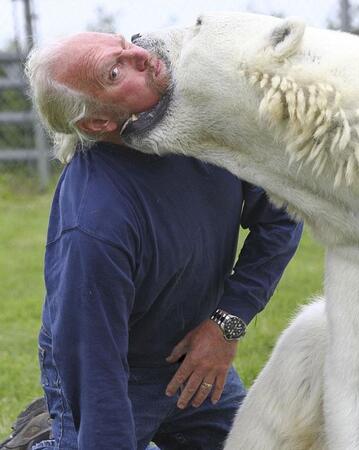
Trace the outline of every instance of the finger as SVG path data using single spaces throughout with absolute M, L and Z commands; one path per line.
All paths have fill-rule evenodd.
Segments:
M 192 398 L 196 393 L 198 390 L 203 379 L 203 375 L 199 375 L 195 373 L 193 373 L 187 382 L 183 390 L 177 403 L 178 408 L 183 409 L 187 407 Z
M 192 406 L 197 408 L 198 407 L 203 403 L 210 394 L 211 393 L 214 386 L 215 380 L 215 376 L 211 376 L 207 375 L 205 379 L 202 381 L 192 402 Z
M 225 386 L 226 376 L 227 375 L 220 375 L 218 376 L 217 376 L 212 393 L 211 398 L 212 403 L 215 404 L 220 400 L 221 396 Z
M 185 360 L 178 369 L 168 385 L 166 389 L 166 395 L 168 396 L 172 396 L 177 392 L 179 388 L 183 386 L 192 373 L 192 368 L 186 362 L 186 358 Z
M 174 363 L 176 362 L 184 355 L 188 352 L 188 339 L 184 338 L 174 347 L 171 353 L 166 359 L 166 361 L 170 363 Z

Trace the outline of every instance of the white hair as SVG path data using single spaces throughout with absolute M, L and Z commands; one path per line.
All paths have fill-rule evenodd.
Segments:
M 25 68 L 25 72 L 30 84 L 31 94 L 35 106 L 43 123 L 54 143 L 54 156 L 65 164 L 70 161 L 75 153 L 78 145 L 85 149 L 87 143 L 96 141 L 96 136 L 89 136 L 76 125 L 78 121 L 101 111 L 114 111 L 114 105 L 105 104 L 96 99 L 56 81 L 54 74 L 54 69 L 61 54 L 63 55 L 63 46 L 68 43 L 68 39 L 62 39 L 46 47 L 33 49 L 28 57 Z M 119 119 L 127 119 L 124 114 Z

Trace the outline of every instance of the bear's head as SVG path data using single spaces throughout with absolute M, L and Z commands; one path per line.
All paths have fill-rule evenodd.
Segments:
M 201 16 L 193 26 L 136 36 L 135 43 L 157 53 L 166 63 L 172 82 L 166 94 L 156 108 L 130 119 L 125 125 L 122 135 L 127 144 L 144 152 L 157 153 L 183 153 L 224 166 L 236 174 L 257 183 L 241 167 L 262 165 L 267 170 L 282 172 L 291 166 L 293 175 L 304 164 L 308 163 L 313 173 L 319 175 L 328 167 L 326 174 L 338 187 L 344 180 L 351 185 L 358 170 L 358 125 L 357 104 L 359 100 L 359 65 L 357 55 L 359 51 L 359 38 L 343 33 L 308 28 L 297 19 L 282 19 L 254 14 L 238 13 L 214 13 Z

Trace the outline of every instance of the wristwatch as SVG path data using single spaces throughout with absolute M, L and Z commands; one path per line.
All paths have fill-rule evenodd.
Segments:
M 221 329 L 223 333 L 224 338 L 229 341 L 238 340 L 245 335 L 246 331 L 246 325 L 244 321 L 238 317 L 227 313 L 221 309 L 216 309 L 211 316 L 210 319 L 214 321 Z

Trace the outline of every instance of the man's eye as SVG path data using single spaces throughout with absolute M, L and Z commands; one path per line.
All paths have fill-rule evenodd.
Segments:
M 116 65 L 116 67 L 112 68 L 110 72 L 110 79 L 113 81 L 115 81 L 118 77 L 120 73 L 119 69 Z

